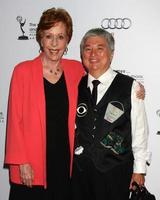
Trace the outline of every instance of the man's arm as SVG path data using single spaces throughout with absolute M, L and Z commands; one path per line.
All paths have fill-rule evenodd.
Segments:
M 131 97 L 132 108 L 131 111 L 132 134 L 132 148 L 134 157 L 133 176 L 132 174 L 131 185 L 133 181 L 135 181 L 140 185 L 144 185 L 145 179 L 144 180 L 144 176 L 146 173 L 146 165 L 148 153 L 147 149 L 148 135 L 148 127 L 146 114 L 145 109 L 144 101 L 141 99 L 137 98 L 137 92 L 139 89 L 139 85 L 135 80 L 133 83 Z

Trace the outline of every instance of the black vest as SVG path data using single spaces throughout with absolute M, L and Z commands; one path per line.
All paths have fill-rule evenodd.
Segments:
M 131 136 L 131 117 L 130 119 L 131 111 L 131 91 L 133 80 L 132 78 L 122 74 L 118 73 L 107 91 L 98 104 L 94 106 L 89 88 L 87 88 L 87 84 L 88 76 L 83 77 L 80 83 L 79 88 L 79 92 L 77 112 L 76 123 L 76 134 L 75 151 L 79 147 L 83 147 L 83 153 L 74 157 L 81 157 L 85 156 L 92 160 L 98 170 L 102 171 L 106 171 L 118 165 L 128 161 L 133 160 L 133 157 L 131 143 L 132 143 Z

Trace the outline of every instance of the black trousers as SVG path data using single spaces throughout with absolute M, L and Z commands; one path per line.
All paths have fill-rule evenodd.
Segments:
M 62 188 L 56 188 L 54 184 L 51 186 L 49 187 L 51 188 L 44 189 L 44 187 L 40 186 L 34 186 L 31 188 L 28 187 L 24 185 L 17 184 L 11 183 L 10 193 L 9 196 L 9 200 L 71 200 L 70 195 L 69 187 L 66 188 L 63 184 L 61 187 Z
M 106 172 L 102 172 L 98 171 L 92 161 L 83 158 L 83 162 L 82 160 L 80 165 L 75 161 L 73 166 L 72 187 L 72 200 L 128 200 L 129 198 L 129 186 L 131 178 L 133 171 L 133 162 L 126 163 L 122 165 L 116 166 L 117 167 L 111 169 Z

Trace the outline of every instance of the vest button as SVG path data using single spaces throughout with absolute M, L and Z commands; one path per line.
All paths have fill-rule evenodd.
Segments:
M 96 126 L 94 126 L 93 129 L 94 131 L 96 128 Z
M 97 112 L 97 109 L 95 107 L 94 112 Z

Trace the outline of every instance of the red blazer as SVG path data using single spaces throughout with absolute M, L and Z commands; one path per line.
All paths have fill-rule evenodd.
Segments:
M 7 133 L 6 148 L 5 163 L 9 164 L 10 170 L 10 179 L 12 182 L 21 184 L 18 165 L 26 163 L 30 163 L 33 168 L 34 172 L 34 185 L 42 185 L 46 188 L 46 138 L 45 99 L 43 80 L 43 72 L 42 68 L 41 55 L 33 60 L 27 61 L 21 63 L 16 66 L 13 72 L 10 89 L 9 99 L 8 114 Z M 67 88 L 69 100 L 69 114 L 68 121 L 69 137 L 71 157 L 70 170 L 70 174 L 72 171 L 73 152 L 74 142 L 74 138 L 75 120 L 77 101 L 78 85 L 81 78 L 84 74 L 84 70 L 80 62 L 72 60 L 62 59 L 62 65 L 64 72 Z

